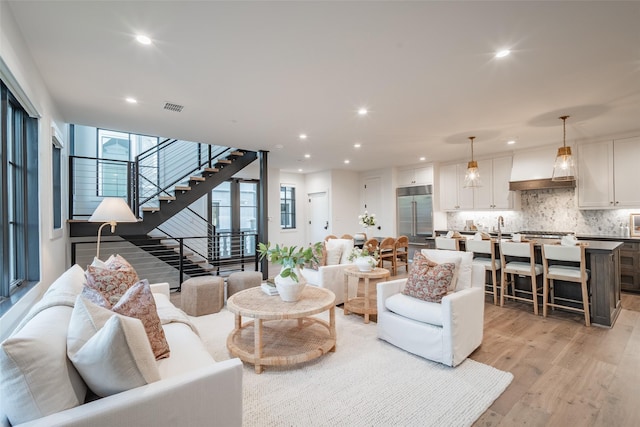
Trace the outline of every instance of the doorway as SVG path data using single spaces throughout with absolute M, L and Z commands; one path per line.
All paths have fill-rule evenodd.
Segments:
M 309 237 L 309 244 L 323 241 L 326 235 L 330 234 L 329 221 L 329 210 L 327 192 L 308 193 L 308 204 L 309 208 L 308 215 L 309 221 L 307 234 Z

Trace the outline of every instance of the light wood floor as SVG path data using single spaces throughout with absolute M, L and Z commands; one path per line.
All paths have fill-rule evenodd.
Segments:
M 514 379 L 508 388 L 473 426 L 640 426 L 640 295 L 623 294 L 622 301 L 623 309 L 613 328 L 585 327 L 581 314 L 565 313 L 557 310 L 545 319 L 534 315 L 530 306 L 513 302 L 502 308 L 487 301 L 485 305 L 485 324 L 483 344 L 471 355 L 471 359 L 514 373 Z

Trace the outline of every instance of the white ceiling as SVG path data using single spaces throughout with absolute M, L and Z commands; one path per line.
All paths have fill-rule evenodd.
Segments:
M 439 2 L 332 2 L 96 1 L 9 1 L 11 9 L 55 102 L 68 122 L 270 152 L 270 165 L 287 171 L 337 169 L 365 170 L 418 163 L 421 155 L 428 161 L 466 160 L 470 155 L 468 136 L 476 135 L 475 157 L 562 142 L 562 123 L 558 116 L 567 114 L 567 142 L 640 135 L 640 2 L 477 1 Z M 165 101 L 185 105 L 181 114 L 163 110 Z M 154 44 L 144 47 L 133 39 L 138 32 L 150 36 Z M 503 59 L 494 58 L 495 51 L 510 48 L 513 54 Z M 355 111 L 363 105 L 371 110 L 367 117 L 359 117 Z M 129 95 L 139 100 L 132 106 L 123 100 Z M 310 135 L 306 142 L 297 139 L 300 132 Z M 505 145 L 510 138 L 517 138 L 517 145 Z M 357 141 L 363 145 L 359 150 L 352 148 Z

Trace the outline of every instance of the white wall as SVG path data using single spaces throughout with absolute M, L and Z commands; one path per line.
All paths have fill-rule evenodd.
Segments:
M 0 319 L 0 340 L 6 337 L 32 305 L 42 294 L 51 283 L 69 267 L 69 258 L 68 231 L 66 221 L 68 217 L 67 207 L 68 193 L 66 184 L 68 173 L 67 168 L 69 144 L 68 127 L 64 122 L 60 113 L 56 110 L 49 93 L 18 29 L 10 9 L 6 2 L 0 0 L 0 57 L 17 83 L 39 115 L 39 178 L 40 250 L 40 282 L 8 310 Z M 63 137 L 64 148 L 62 154 L 62 185 L 63 228 L 61 232 L 56 234 L 52 233 L 52 197 L 52 177 L 51 158 L 52 154 L 51 131 L 52 122 L 55 122 Z M 9 76 L 3 76 L 4 80 Z

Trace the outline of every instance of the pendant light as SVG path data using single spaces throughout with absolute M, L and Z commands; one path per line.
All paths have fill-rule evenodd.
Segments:
M 470 136 L 469 138 L 471 142 L 471 161 L 468 162 L 467 168 L 464 179 L 464 188 L 472 188 L 481 186 L 480 176 L 477 163 L 473 157 L 473 143 L 476 136 Z
M 554 165 L 552 177 L 552 181 L 571 181 L 575 180 L 575 169 L 571 151 L 571 147 L 566 147 L 566 119 L 571 116 L 562 116 L 558 118 L 563 121 L 563 146 L 558 149 L 556 159 Z

